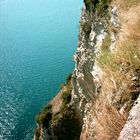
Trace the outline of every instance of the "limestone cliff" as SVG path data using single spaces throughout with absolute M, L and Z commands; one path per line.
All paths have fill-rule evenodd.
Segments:
M 139 131 L 140 129 L 140 125 L 137 125 L 140 119 L 138 108 L 140 104 L 138 100 L 140 89 L 140 16 L 140 1 L 138 0 L 130 1 L 132 0 L 123 0 L 125 1 L 117 0 L 112 1 L 110 0 L 84 0 L 84 6 L 82 10 L 80 23 L 78 47 L 75 56 L 74 54 L 75 68 L 71 76 L 69 76 L 66 82 L 58 94 L 50 103 L 47 107 L 42 110 L 37 117 L 37 123 L 38 125 L 35 131 L 34 139 L 37 140 L 79 140 L 111 140 L 140 139 Z M 133 133 L 130 137 L 126 136 L 131 130 Z M 129 113 L 133 116 L 132 122 L 129 122 L 130 118 Z M 133 107 L 135 100 L 137 105 Z M 137 126 L 131 127 L 132 123 Z

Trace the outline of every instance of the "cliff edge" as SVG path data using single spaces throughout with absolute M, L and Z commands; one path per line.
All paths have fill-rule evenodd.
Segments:
M 75 68 L 72 74 L 68 77 L 66 82 L 54 99 L 38 114 L 36 119 L 37 123 L 37 126 L 35 130 L 34 140 L 101 140 L 140 140 L 140 127 L 139 123 L 140 119 L 139 108 L 140 104 L 139 100 L 140 86 L 140 0 L 135 0 L 84 0 L 84 5 L 81 16 L 79 34 L 78 46 L 75 56 L 74 54 Z

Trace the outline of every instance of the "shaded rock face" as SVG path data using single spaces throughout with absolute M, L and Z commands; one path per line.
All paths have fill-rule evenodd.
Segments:
M 76 53 L 74 56 L 75 64 L 75 68 L 71 77 L 63 87 L 55 98 L 50 102 L 51 106 L 51 109 L 41 112 L 37 121 L 38 125 L 34 140 L 100 140 L 118 140 L 116 139 L 123 140 L 128 139 L 133 140 L 134 138 L 139 139 L 139 123 L 139 104 L 140 82 L 140 56 L 139 41 L 140 37 L 139 33 L 133 31 L 136 29 L 140 32 L 139 18 L 140 16 L 136 16 L 140 8 L 132 8 L 122 12 L 122 8 L 108 0 L 84 0 L 85 4 L 84 8 L 82 9 L 82 13 L 80 23 L 78 46 Z M 135 16 L 135 22 L 129 17 L 133 13 Z M 127 30 L 131 27 L 128 25 L 131 25 L 132 31 Z M 135 127 L 131 125 L 135 123 Z M 50 117 L 48 118 L 48 112 Z M 131 131 L 131 134 L 127 134 Z M 134 105 L 135 100 L 136 104 Z M 119 2 L 119 0 L 115 0 Z

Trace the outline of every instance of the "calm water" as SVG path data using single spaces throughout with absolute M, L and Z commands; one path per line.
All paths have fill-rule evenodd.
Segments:
M 33 129 L 35 125 L 35 116 L 39 111 L 58 91 L 60 86 L 64 81 L 67 75 L 72 71 L 74 67 L 74 63 L 72 60 L 72 56 L 75 51 L 77 46 L 78 26 L 82 3 L 82 0 L 14 0 L 0 0 L 0 140 L 31 140 L 33 133 Z

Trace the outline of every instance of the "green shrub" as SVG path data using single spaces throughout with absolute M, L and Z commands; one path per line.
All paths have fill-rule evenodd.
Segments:
M 104 39 L 101 47 L 102 51 L 106 51 L 110 49 L 109 48 L 111 44 L 111 36 L 109 32 L 107 35 L 106 33 L 105 39 Z
M 93 12 L 95 12 L 99 14 L 100 15 L 107 15 L 110 2 L 112 1 L 110 0 L 84 0 L 85 6 L 86 6 L 86 10 L 89 11 L 93 10 Z
M 89 21 L 85 21 L 87 22 L 81 22 L 81 28 L 83 32 L 85 32 L 86 35 L 89 35 L 91 31 L 91 22 Z
M 109 7 L 110 1 L 111 0 L 100 0 L 100 2 L 95 5 L 93 11 L 97 13 L 98 15 L 103 16 L 107 16 L 108 14 Z
M 87 10 L 91 10 L 90 9 L 91 0 L 84 0 L 85 5 Z
M 63 92 L 62 94 L 63 104 L 68 104 L 71 100 L 71 93 L 69 92 Z
M 58 122 L 60 118 L 60 112 L 53 114 L 52 119 L 52 123 Z
M 101 53 L 99 57 L 98 56 L 97 60 L 100 65 L 101 66 L 107 69 L 109 69 L 113 71 L 119 70 L 121 64 L 117 58 L 116 60 L 116 55 L 112 53 L 111 53 L 109 48 L 111 44 L 111 36 L 109 32 L 105 37 L 105 39 L 103 41 L 101 48 Z
M 50 122 L 52 118 L 52 106 L 53 105 L 49 104 L 36 116 L 36 122 L 39 124 L 41 124 L 47 128 L 48 127 Z
M 53 111 L 52 110 L 52 106 L 53 105 L 49 104 L 45 107 L 44 108 L 43 110 L 49 112 Z
M 115 71 L 119 70 L 120 66 L 121 63 L 117 62 L 117 60 L 114 55 L 115 54 L 112 54 L 109 50 L 106 50 L 102 51 L 100 55 L 97 59 L 98 62 L 100 66 L 104 68 L 115 72 Z

